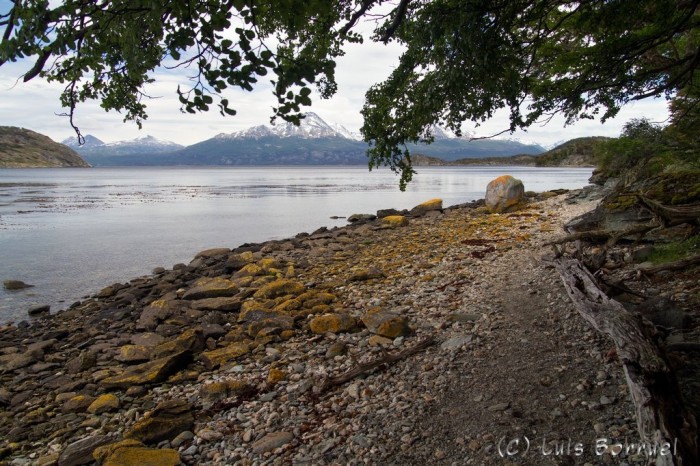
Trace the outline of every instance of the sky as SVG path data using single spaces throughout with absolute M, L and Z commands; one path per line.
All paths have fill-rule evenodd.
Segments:
M 222 117 L 214 104 L 208 113 L 181 114 L 176 92 L 178 84 L 187 84 L 187 71 L 155 70 L 153 77 L 157 81 L 146 89 L 146 94 L 157 98 L 146 101 L 148 117 L 140 131 L 134 122 L 123 122 L 123 116 L 113 111 L 107 113 L 94 102 L 80 104 L 76 113 L 75 120 L 83 135 L 91 134 L 106 142 L 133 139 L 149 135 L 184 145 L 189 145 L 212 137 L 220 133 L 229 133 L 262 124 L 268 124 L 276 101 L 266 78 L 262 78 L 253 92 L 229 89 L 225 94 L 238 115 Z M 313 105 L 305 110 L 314 112 L 329 123 L 341 124 L 351 131 L 358 131 L 363 122 L 360 112 L 364 102 L 364 95 L 371 85 L 383 81 L 397 64 L 401 49 L 397 44 L 384 45 L 365 40 L 365 44 L 352 44 L 346 48 L 346 55 L 338 60 L 336 71 L 339 92 L 331 99 L 325 101 L 312 93 Z M 60 107 L 59 96 L 62 88 L 60 84 L 47 82 L 38 77 L 24 84 L 21 77 L 32 65 L 29 60 L 6 64 L 0 67 L 0 126 L 19 126 L 43 133 L 58 142 L 75 135 L 66 117 L 57 116 L 66 111 Z M 618 136 L 623 124 L 632 118 L 645 117 L 655 122 L 664 122 L 668 116 L 666 100 L 657 98 L 640 101 L 623 108 L 616 118 L 602 124 L 598 121 L 587 120 L 565 127 L 562 118 L 555 118 L 546 125 L 532 125 L 527 132 L 500 135 L 498 139 L 514 139 L 529 143 L 536 143 L 549 147 L 573 138 L 585 136 Z M 466 121 L 462 129 L 478 137 L 490 136 L 506 129 L 508 122 L 507 113 L 503 111 L 478 127 Z M 8 1 L 0 0 L 0 12 L 5 10 Z

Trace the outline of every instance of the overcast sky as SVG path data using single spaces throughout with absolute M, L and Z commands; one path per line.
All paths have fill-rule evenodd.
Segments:
M 177 84 L 187 84 L 186 72 L 155 71 L 156 83 L 147 89 L 145 93 L 158 98 L 147 101 L 149 117 L 141 130 L 132 122 L 122 123 L 123 117 L 115 112 L 106 113 L 97 103 L 86 103 L 79 106 L 76 115 L 76 123 L 84 135 L 91 134 L 107 142 L 136 138 L 148 135 L 186 145 L 198 142 L 222 133 L 228 133 L 261 124 L 269 124 L 271 109 L 276 103 L 266 78 L 262 78 L 254 93 L 227 89 L 226 94 L 238 114 L 232 117 L 221 117 L 214 105 L 209 113 L 181 114 L 176 92 Z M 313 106 L 308 110 L 315 112 L 329 123 L 338 123 L 353 131 L 358 131 L 363 122 L 360 114 L 366 90 L 373 84 L 384 80 L 396 64 L 401 50 L 394 44 L 385 45 L 367 42 L 346 48 L 347 54 L 338 61 L 337 71 L 338 93 L 328 101 L 313 96 Z M 21 75 L 31 67 L 31 62 L 9 63 L 0 67 L 0 125 L 24 127 L 45 134 L 58 141 L 74 135 L 67 118 L 56 115 L 65 112 L 59 101 L 61 85 L 48 83 L 38 77 L 27 83 L 22 82 Z M 624 108 L 616 118 L 603 124 L 597 121 L 586 120 L 565 128 L 562 119 L 555 119 L 545 126 L 534 125 L 527 131 L 499 136 L 547 146 L 581 136 L 617 136 L 623 124 L 631 118 L 646 117 L 653 121 L 661 122 L 667 119 L 667 105 L 665 99 L 648 99 Z M 489 136 L 507 128 L 507 113 L 502 113 L 477 128 L 470 122 L 465 123 L 463 129 L 472 132 L 477 136 Z M 6 0 L 0 0 L 1 7 L 7 4 Z

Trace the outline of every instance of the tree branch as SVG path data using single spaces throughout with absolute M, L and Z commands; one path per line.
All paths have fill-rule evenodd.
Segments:
M 380 40 L 386 44 L 391 38 L 403 21 L 405 16 L 409 1 L 411 0 L 401 0 L 399 4 L 395 10 L 395 14 L 392 22 L 382 36 Z

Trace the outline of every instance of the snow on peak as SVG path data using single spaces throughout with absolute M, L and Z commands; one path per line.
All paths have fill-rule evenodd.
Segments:
M 341 125 L 334 124 L 332 125 L 328 123 L 315 113 L 309 112 L 302 118 L 299 127 L 289 122 L 282 122 L 271 127 L 264 125 L 255 126 L 247 129 L 227 134 L 222 133 L 216 136 L 216 138 L 223 139 L 258 139 L 263 137 L 274 136 L 282 138 L 297 137 L 308 139 L 314 139 L 328 137 L 338 137 L 356 140 L 360 139 L 359 135 L 350 131 Z

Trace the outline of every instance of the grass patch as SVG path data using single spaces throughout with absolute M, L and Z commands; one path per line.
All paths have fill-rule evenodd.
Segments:
M 670 243 L 654 247 L 654 249 L 648 260 L 655 264 L 662 264 L 672 262 L 683 259 L 683 258 L 700 253 L 700 235 L 696 235 L 685 240 Z

